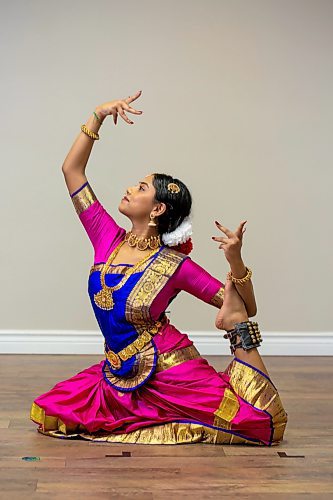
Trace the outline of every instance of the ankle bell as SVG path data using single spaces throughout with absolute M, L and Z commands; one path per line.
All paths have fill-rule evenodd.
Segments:
M 234 329 L 228 330 L 224 337 L 225 338 L 229 338 L 230 342 L 230 349 L 232 354 L 234 354 L 236 349 L 241 347 L 245 350 L 247 350 L 260 346 L 262 341 L 263 341 L 257 322 L 248 320 L 243 322 L 235 323 Z M 237 345 L 237 338 L 238 334 L 241 340 Z

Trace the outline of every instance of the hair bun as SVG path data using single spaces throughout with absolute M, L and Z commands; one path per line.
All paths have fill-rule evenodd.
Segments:
M 167 232 L 162 234 L 162 240 L 164 244 L 170 246 L 174 246 L 187 241 L 192 234 L 192 222 L 190 216 L 186 216 L 183 220 L 181 224 L 177 226 L 175 230 L 171 232 Z
M 174 231 L 165 233 L 162 234 L 162 240 L 164 244 L 168 246 L 173 248 L 178 251 L 185 254 L 189 254 L 193 248 L 191 237 L 192 233 L 192 222 L 190 216 L 186 216 L 182 222 Z

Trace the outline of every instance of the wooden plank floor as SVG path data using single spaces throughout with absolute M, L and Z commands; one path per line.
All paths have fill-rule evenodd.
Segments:
M 0 355 L 0 423 L 1 447 L 0 458 L 1 498 L 9 499 L 44 498 L 74 499 L 79 498 L 104 499 L 208 499 L 237 496 L 260 499 L 333 498 L 333 434 L 332 357 L 265 357 L 265 363 L 273 381 L 278 389 L 289 418 L 283 444 L 272 447 L 261 447 L 238 445 L 187 444 L 183 445 L 146 445 L 63 440 L 45 436 L 37 432 L 37 425 L 29 419 L 30 406 L 34 398 L 50 389 L 59 381 L 70 377 L 85 368 L 101 361 L 102 356 L 78 355 Z M 205 356 L 217 370 L 223 370 L 232 358 L 228 356 Z M 23 461 L 25 456 L 39 456 L 39 461 Z

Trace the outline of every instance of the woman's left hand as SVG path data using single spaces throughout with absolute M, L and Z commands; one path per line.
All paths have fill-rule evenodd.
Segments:
M 219 248 L 224 250 L 226 258 L 229 263 L 241 259 L 241 253 L 242 241 L 243 235 L 246 229 L 244 226 L 247 221 L 242 221 L 238 227 L 235 232 L 233 232 L 221 224 L 217 221 L 215 221 L 216 226 L 224 233 L 225 233 L 227 237 L 218 237 L 212 236 L 213 240 L 220 242 Z

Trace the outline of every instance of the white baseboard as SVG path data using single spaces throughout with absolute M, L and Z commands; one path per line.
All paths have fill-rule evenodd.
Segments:
M 0 330 L 0 354 L 93 354 L 97 355 L 104 354 L 104 338 L 100 331 L 56 330 Z M 262 345 L 258 349 L 261 355 L 306 356 L 333 356 L 333 332 L 261 332 L 263 339 Z M 224 331 L 186 331 L 187 334 L 202 355 L 230 355 L 229 341 L 223 338 Z

